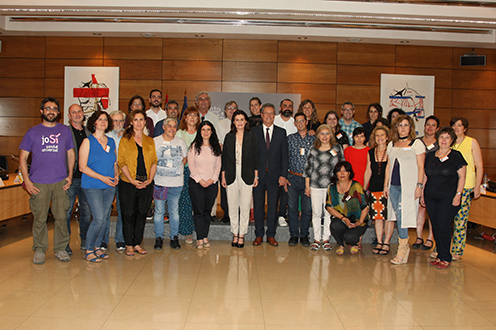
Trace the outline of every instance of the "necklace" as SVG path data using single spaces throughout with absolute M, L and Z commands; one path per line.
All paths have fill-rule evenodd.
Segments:
M 375 148 L 375 153 L 376 161 L 378 165 L 378 175 L 381 175 L 381 169 L 382 165 L 386 160 L 387 154 L 386 156 L 386 151 L 385 149 L 383 155 L 381 159 L 379 159 L 378 152 L 378 148 Z

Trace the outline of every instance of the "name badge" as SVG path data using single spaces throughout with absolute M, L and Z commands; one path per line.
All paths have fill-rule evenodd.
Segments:
M 300 148 L 300 155 L 303 156 L 305 155 L 305 148 Z
M 406 147 L 403 148 L 404 151 L 408 151 L 412 149 L 412 147 L 410 146 Z
M 440 158 L 440 161 L 443 162 L 449 159 L 449 157 L 447 156 L 442 157 L 444 158 Z
M 349 195 L 345 197 L 345 201 L 347 202 L 348 201 L 352 198 L 350 195 Z
M 330 152 L 332 156 L 336 156 L 337 154 L 334 150 L 330 150 L 332 151 Z
M 342 134 L 340 133 L 339 132 L 336 136 L 337 139 L 341 139 L 342 138 Z
M 430 150 L 434 148 L 435 147 L 434 144 L 432 144 L 426 147 L 428 148 L 426 149 Z
M 105 150 L 108 154 L 110 151 L 110 146 L 108 145 L 107 144 Z

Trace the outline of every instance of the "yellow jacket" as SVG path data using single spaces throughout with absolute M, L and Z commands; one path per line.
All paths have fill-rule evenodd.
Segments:
M 118 163 L 120 170 L 120 179 L 124 181 L 129 183 L 128 179 L 125 176 L 122 172 L 122 168 L 126 165 L 133 179 L 136 175 L 137 165 L 138 149 L 135 142 L 133 136 L 129 139 L 123 137 L 120 142 L 119 146 L 118 157 Z M 142 141 L 143 153 L 146 171 L 148 176 L 150 176 L 151 166 L 155 164 L 156 165 L 158 160 L 156 155 L 155 144 L 153 138 L 143 135 Z

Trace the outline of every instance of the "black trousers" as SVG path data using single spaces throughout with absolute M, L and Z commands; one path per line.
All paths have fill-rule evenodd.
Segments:
M 433 229 L 433 233 L 436 244 L 439 260 L 444 261 L 451 262 L 452 258 L 450 251 L 452 227 L 454 220 L 454 218 L 461 206 L 453 206 L 452 203 L 453 197 L 447 198 L 430 198 L 426 196 L 424 198 L 428 215 L 431 221 Z
M 153 180 L 146 188 L 138 189 L 133 185 L 124 181 L 120 181 L 118 187 L 120 204 L 121 206 L 123 233 L 124 241 L 126 245 L 133 246 L 141 244 L 143 237 L 147 213 L 150 207 L 153 195 L 154 184 Z
M 278 182 L 272 183 L 267 183 L 267 175 L 264 180 L 260 181 L 258 185 L 253 190 L 254 208 L 255 230 L 256 237 L 263 237 L 265 233 L 264 221 L 265 195 L 267 192 L 267 233 L 266 231 L 267 237 L 275 237 L 276 231 L 277 204 L 279 192 L 279 187 Z
M 338 245 L 343 245 L 346 243 L 352 246 L 358 244 L 360 237 L 366 232 L 367 226 L 363 226 L 354 228 L 349 228 L 344 224 L 342 220 L 333 217 L 331 221 L 331 233 Z
M 224 213 L 224 217 L 230 218 L 229 217 L 229 212 L 227 198 L 226 188 L 223 187 L 220 183 L 222 179 L 222 174 L 220 174 L 218 183 L 220 190 L 220 206 Z
M 197 239 L 200 240 L 208 237 L 209 230 L 211 219 L 211 211 L 217 196 L 218 190 L 218 184 L 216 183 L 211 185 L 206 188 L 203 187 L 194 180 L 190 178 L 189 181 L 189 192 L 191 199 L 193 208 L 195 227 L 196 227 Z

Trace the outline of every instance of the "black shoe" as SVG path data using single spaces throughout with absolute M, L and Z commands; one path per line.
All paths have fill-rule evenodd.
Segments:
M 227 223 L 225 224 L 230 223 L 230 218 L 225 216 L 221 219 L 222 224 L 223 223 Z
M 301 246 L 308 247 L 310 246 L 310 242 L 308 236 L 303 236 L 305 237 L 300 238 L 300 243 L 303 245 Z
M 106 251 L 108 246 L 107 245 L 106 243 L 102 242 L 101 245 L 101 249 L 104 251 Z
M 218 221 L 218 220 L 215 216 L 211 216 L 211 222 L 214 223 Z
M 170 243 L 170 247 L 173 249 L 180 249 L 181 247 L 179 243 L 178 237 L 176 236 L 175 235 L 173 239 L 171 239 Z
M 154 249 L 158 250 L 161 249 L 162 249 L 163 243 L 163 238 L 159 237 L 157 238 L 156 239 L 156 243 L 155 241 Z
M 117 242 L 116 244 L 116 248 L 118 252 L 123 252 L 126 248 L 126 246 L 124 242 Z
M 288 242 L 288 245 L 291 246 L 296 246 L 299 240 L 297 236 L 291 236 Z
M 65 251 L 66 251 L 68 255 L 73 255 L 73 253 L 72 248 L 71 250 L 69 243 L 66 247 Z
M 244 237 L 239 237 L 238 239 L 237 248 L 243 248 L 244 246 Z

